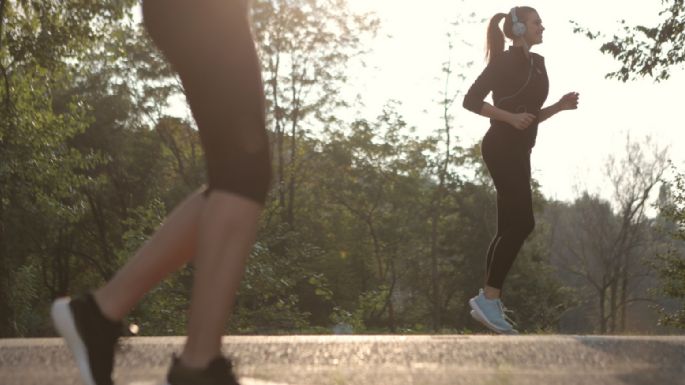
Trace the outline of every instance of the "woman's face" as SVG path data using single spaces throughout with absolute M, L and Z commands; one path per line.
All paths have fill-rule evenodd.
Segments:
M 537 12 L 530 12 L 525 22 L 526 26 L 526 32 L 524 38 L 529 45 L 533 45 L 542 43 L 542 35 L 545 28 L 543 27 L 541 19 Z

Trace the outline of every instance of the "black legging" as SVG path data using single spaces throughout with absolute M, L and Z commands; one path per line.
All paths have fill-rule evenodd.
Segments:
M 513 135 L 505 134 L 503 130 L 513 130 L 511 127 L 500 127 L 500 129 L 491 128 L 485 136 L 482 143 L 482 155 L 495 185 L 497 192 L 497 232 L 488 249 L 486 268 L 486 284 L 494 288 L 501 289 L 505 279 L 524 241 L 532 231 L 535 225 L 532 204 L 532 194 L 530 182 L 531 175 L 530 164 L 530 151 L 528 146 L 519 142 Z
M 198 127 L 207 165 L 208 191 L 216 189 L 244 196 L 260 203 L 264 202 L 269 186 L 271 171 L 268 141 L 265 126 L 265 102 L 260 67 L 247 15 L 247 2 L 243 0 L 144 0 L 143 5 L 144 20 L 147 31 L 178 73 L 183 84 L 187 99 Z

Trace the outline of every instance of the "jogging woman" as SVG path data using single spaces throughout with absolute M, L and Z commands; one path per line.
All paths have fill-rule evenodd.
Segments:
M 221 354 L 221 337 L 243 274 L 246 260 L 254 242 L 259 216 L 269 187 L 271 168 L 264 113 L 264 96 L 260 70 L 247 16 L 247 2 L 243 0 L 143 0 L 143 15 L 146 29 L 179 75 L 198 128 L 207 164 L 208 187 L 190 196 L 175 209 L 152 237 L 116 275 L 100 289 L 81 297 L 58 299 L 53 305 L 52 314 L 56 329 L 64 337 L 76 360 L 83 380 L 88 385 L 111 385 L 115 345 L 121 331 L 121 320 L 158 282 L 188 262 L 192 262 L 195 268 L 188 327 L 188 337 L 180 357 L 174 357 L 167 378 L 168 384 L 236 385 L 231 362 Z
M 469 301 L 472 316 L 491 330 L 504 334 L 513 334 L 517 332 L 505 315 L 501 292 L 505 279 L 522 245 L 535 226 L 532 203 L 530 154 L 535 143 L 539 124 L 561 111 L 578 108 L 578 93 L 572 92 L 565 95 L 555 104 L 542 108 L 548 94 L 549 83 L 543 57 L 530 51 L 533 46 L 541 43 L 544 29 L 541 19 L 536 10 L 530 7 L 514 7 L 507 13 L 497 13 L 490 21 L 487 33 L 487 66 L 469 89 L 463 101 L 464 108 L 490 119 L 491 126 L 482 140 L 482 155 L 497 191 L 497 232 L 487 251 L 484 289 Z M 512 40 L 512 45 L 504 51 L 505 36 Z M 492 104 L 483 100 L 492 91 Z M 503 32 L 498 26 L 504 18 Z

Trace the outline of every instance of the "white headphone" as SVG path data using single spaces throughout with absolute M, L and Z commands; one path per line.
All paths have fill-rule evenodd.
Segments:
M 512 32 L 514 36 L 518 37 L 522 37 L 526 33 L 527 29 L 525 24 L 520 21 L 519 20 L 516 14 L 516 11 L 517 7 L 513 7 L 510 12 L 512 20 Z

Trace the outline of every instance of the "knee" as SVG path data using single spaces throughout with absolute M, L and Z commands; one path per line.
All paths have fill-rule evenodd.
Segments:
M 512 232 L 516 238 L 521 240 L 525 240 L 533 231 L 535 227 L 535 222 L 533 218 L 528 218 L 524 219 L 522 218 L 516 222 L 515 226 L 512 226 Z
M 231 194 L 236 194 L 250 199 L 262 205 L 265 203 L 270 187 L 272 174 L 269 154 L 267 149 L 259 153 L 246 155 L 230 162 L 214 164 L 210 163 L 208 172 L 209 182 L 204 194 L 207 196 L 214 191 L 219 191 Z M 250 165 L 248 168 L 244 165 Z

